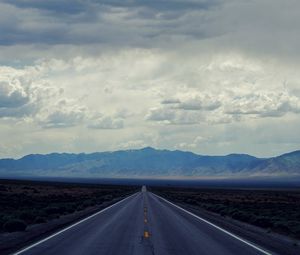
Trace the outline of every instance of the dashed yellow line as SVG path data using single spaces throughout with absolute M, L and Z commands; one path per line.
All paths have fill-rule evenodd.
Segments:
M 149 232 L 148 231 L 144 231 L 144 238 L 149 238 L 150 236 Z
M 148 207 L 144 206 L 144 221 L 145 227 L 144 234 L 144 238 L 149 238 L 150 236 L 150 235 L 149 231 L 145 230 L 148 229 L 146 227 L 147 221 L 148 223 L 147 214 L 147 208 Z

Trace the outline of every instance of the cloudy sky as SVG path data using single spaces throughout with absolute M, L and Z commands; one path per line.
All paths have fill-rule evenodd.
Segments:
M 295 0 L 104 0 L 1 0 L 0 8 L 0 157 L 18 157 L 31 153 L 66 152 L 86 152 L 136 148 L 151 146 L 158 148 L 187 150 L 202 154 L 221 155 L 237 152 L 246 153 L 262 157 L 273 156 L 300 148 L 300 2 Z

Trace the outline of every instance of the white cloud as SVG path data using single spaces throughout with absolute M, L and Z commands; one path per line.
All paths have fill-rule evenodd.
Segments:
M 41 126 L 47 128 L 62 128 L 80 125 L 87 117 L 88 112 L 87 108 L 81 106 L 77 106 L 74 101 L 69 101 L 65 99 L 61 99 L 56 105 L 52 105 L 51 108 L 47 108 L 43 109 L 37 117 Z

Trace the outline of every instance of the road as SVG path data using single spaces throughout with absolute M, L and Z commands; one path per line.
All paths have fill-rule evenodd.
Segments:
M 222 229 L 192 214 L 149 192 L 143 187 L 141 192 L 137 193 L 98 213 L 71 226 L 14 254 L 17 255 L 88 255 L 111 254 L 116 255 L 120 254 L 125 255 L 154 255 L 227 255 L 238 255 L 271 254 L 266 251 L 246 241 L 241 239 Z

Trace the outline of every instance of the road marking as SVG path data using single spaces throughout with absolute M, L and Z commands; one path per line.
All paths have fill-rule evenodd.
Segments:
M 14 253 L 13 254 L 13 255 L 17 255 L 21 254 L 26 251 L 40 244 L 45 242 L 50 239 L 72 228 L 80 224 L 81 223 L 86 221 L 104 212 L 109 209 L 126 200 L 130 198 L 139 193 L 140 192 L 137 192 L 113 204 L 108 207 L 105 208 L 100 211 L 93 214 L 71 225 L 41 240 L 21 250 Z
M 144 238 L 149 238 L 150 235 L 148 231 L 144 231 Z
M 173 203 L 167 200 L 162 197 L 151 192 L 151 194 L 155 195 L 156 196 L 166 202 L 181 210 L 198 219 L 214 227 L 223 232 L 240 241 L 248 245 L 264 254 L 268 255 L 272 255 L 272 254 L 264 250 L 249 242 L 228 231 L 198 216 Z
M 144 222 L 145 223 L 147 223 L 147 219 L 145 217 Z

